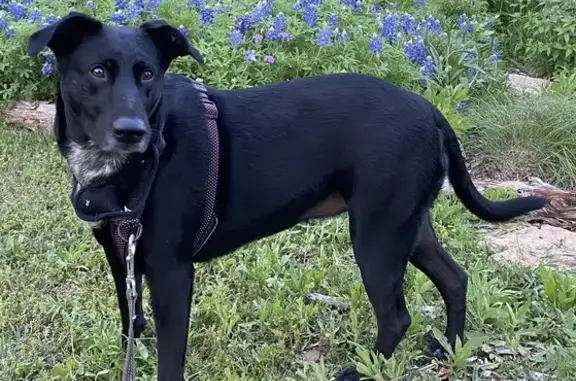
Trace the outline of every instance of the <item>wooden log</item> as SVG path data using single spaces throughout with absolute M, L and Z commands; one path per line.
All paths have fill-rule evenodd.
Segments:
M 47 102 L 35 102 L 21 101 L 23 102 L 18 102 L 11 106 L 0 110 L 0 118 L 6 123 L 10 125 L 30 128 L 32 129 L 44 131 L 51 130 L 55 113 L 55 105 Z

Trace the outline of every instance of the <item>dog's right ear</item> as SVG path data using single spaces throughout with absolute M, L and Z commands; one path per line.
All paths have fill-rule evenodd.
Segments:
M 103 26 L 101 22 L 87 15 L 77 12 L 71 12 L 60 20 L 42 29 L 37 31 L 30 36 L 28 42 L 28 55 L 33 56 L 37 55 L 46 47 L 50 48 L 54 53 L 56 57 L 66 56 L 75 49 L 85 36 L 97 33 Z

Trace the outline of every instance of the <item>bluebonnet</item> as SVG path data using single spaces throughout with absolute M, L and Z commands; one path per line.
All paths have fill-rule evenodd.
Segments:
M 162 2 L 162 0 L 148 0 L 147 4 L 147 8 L 152 9 L 157 9 L 160 5 Z
M 396 15 L 391 13 L 387 13 L 383 19 L 383 23 L 381 31 L 381 35 L 386 38 L 387 42 L 391 44 L 395 41 L 397 37 L 397 32 L 396 25 L 398 19 Z
M 245 51 L 244 57 L 245 61 L 249 62 L 253 62 L 256 61 L 255 53 L 256 52 L 252 49 Z
M 43 62 L 41 70 L 41 74 L 46 77 L 50 77 L 53 72 L 53 65 L 55 61 L 55 60 L 54 56 L 50 53 L 47 52 L 42 54 L 43 58 Z
M 203 24 L 207 25 L 212 23 L 214 16 L 214 11 L 212 8 L 208 7 L 201 9 L 201 20 Z
M 374 4 L 372 4 L 370 8 L 370 12 L 374 13 L 378 13 L 378 12 L 382 11 L 382 6 L 380 4 L 376 3 Z
M 421 7 L 425 4 L 425 0 L 416 0 L 416 3 L 417 7 Z
M 461 112 L 464 111 L 465 107 L 464 103 L 462 102 L 458 102 L 455 107 L 455 108 L 457 112 Z
M 132 2 L 127 8 L 126 13 L 127 22 L 129 20 L 133 20 L 139 17 L 142 10 L 142 8 L 136 0 L 133 4 Z
M 179 25 L 177 29 L 186 37 L 188 37 L 189 32 L 187 28 L 183 25 Z
M 467 28 L 467 23 L 468 19 L 466 15 L 464 14 L 463 14 L 458 17 L 459 30 L 463 31 L 464 30 Z
M 328 24 L 334 26 L 338 25 L 338 21 L 339 21 L 338 15 L 334 14 L 332 14 L 328 16 Z
M 316 37 L 316 43 L 321 46 L 326 46 L 331 44 L 332 43 L 331 39 L 331 35 L 332 33 L 330 28 L 326 27 L 324 27 L 317 32 Z
M 238 29 L 234 29 L 236 30 L 233 30 L 230 36 L 230 44 L 232 48 L 235 48 L 240 46 L 243 42 L 243 34 Z
M 6 14 L 4 11 L 0 10 L 0 31 L 6 29 L 8 25 L 8 21 L 6 15 Z
M 467 52 L 466 57 L 468 59 L 473 60 L 477 58 L 477 53 L 475 49 L 471 49 Z
M 442 32 L 442 27 L 441 23 L 438 19 L 433 16 L 430 15 L 426 20 L 426 24 L 428 28 L 429 29 L 433 31 L 437 34 L 440 35 Z
M 125 24 L 127 20 L 126 15 L 120 10 L 118 10 L 114 12 L 111 17 L 111 21 L 120 24 Z
M 496 54 L 492 54 L 488 59 L 488 62 L 493 63 L 494 63 L 498 62 L 499 58 L 500 57 Z
M 35 22 L 39 22 L 42 21 L 43 17 L 42 13 L 41 12 L 38 8 L 34 8 L 34 9 L 30 11 L 29 16 L 30 19 Z
M 340 40 L 344 41 L 347 42 L 345 41 L 350 41 L 350 37 L 348 33 L 345 30 L 340 33 Z
M 252 16 L 252 21 L 255 25 L 256 24 L 272 14 L 271 3 L 267 2 L 260 2 L 260 3 L 256 5 L 253 11 Z
M 358 12 L 357 13 L 362 11 L 362 5 L 360 1 L 358 0 L 341 0 L 343 3 L 351 7 L 354 12 Z
M 263 40 L 264 36 L 261 34 L 257 34 L 253 36 L 253 41 L 256 43 L 261 43 Z
M 25 4 L 30 4 L 35 0 L 22 0 L 22 3 Z
M 11 38 L 15 36 L 16 32 L 15 28 L 11 26 L 10 26 L 6 28 L 5 33 L 5 38 L 7 39 Z
M 368 48 L 370 52 L 377 55 L 382 53 L 383 51 L 383 45 L 381 39 L 375 33 L 370 39 L 368 43 Z
M 26 8 L 20 3 L 18 3 L 14 1 L 11 1 L 9 5 L 9 11 L 12 16 L 15 20 L 19 20 L 23 19 L 26 15 Z
M 483 28 L 486 29 L 490 29 L 493 25 L 493 20 L 491 19 L 486 19 L 483 24 Z
M 435 70 L 435 66 L 433 60 L 430 56 L 427 56 L 423 65 L 420 70 L 421 75 L 425 78 L 432 79 L 434 75 Z
M 115 5 L 118 10 L 122 10 L 126 8 L 128 4 L 128 0 L 115 0 Z
M 305 23 L 309 25 L 308 26 L 312 27 L 316 26 L 317 22 L 317 11 L 315 7 L 313 6 L 308 6 L 304 8 L 306 9 L 305 10 L 303 18 Z
M 278 34 L 280 35 L 279 36 L 282 41 L 291 41 L 295 39 L 295 37 L 291 34 L 287 32 L 282 32 Z
M 401 29 L 404 33 L 405 34 L 409 34 L 413 29 L 416 23 L 415 18 L 412 16 L 408 14 L 404 14 L 400 16 L 400 25 Z
M 237 20 L 236 25 L 238 31 L 242 34 L 246 33 L 247 31 L 251 29 L 252 25 L 251 18 L 250 14 L 246 13 L 241 17 Z
M 278 33 L 285 32 L 287 27 L 287 18 L 284 14 L 280 12 L 274 18 L 273 22 L 273 26 L 274 30 Z
M 423 40 L 420 39 L 415 41 L 411 40 L 405 43 L 404 47 L 404 51 L 408 58 L 411 62 L 420 65 L 424 63 L 426 56 L 426 47 Z

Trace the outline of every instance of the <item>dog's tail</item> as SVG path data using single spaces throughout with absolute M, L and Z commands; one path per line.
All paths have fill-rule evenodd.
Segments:
M 533 196 L 525 197 L 519 197 L 504 201 L 492 201 L 484 197 L 475 187 L 467 170 L 457 137 L 454 131 L 446 119 L 439 110 L 436 109 L 434 118 L 444 137 L 444 148 L 449 160 L 448 178 L 457 196 L 468 210 L 483 220 L 490 222 L 498 222 L 505 221 L 543 207 L 548 201 L 546 198 Z

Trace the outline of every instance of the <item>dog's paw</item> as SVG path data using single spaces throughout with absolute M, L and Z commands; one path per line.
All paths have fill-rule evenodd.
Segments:
M 335 380 L 336 381 L 374 381 L 372 380 L 362 380 L 363 375 L 360 373 L 354 368 L 345 368 Z
M 438 359 L 442 359 L 446 357 L 447 356 L 447 352 L 437 339 L 433 339 L 428 345 L 425 351 L 425 354 L 430 357 L 433 357 Z

